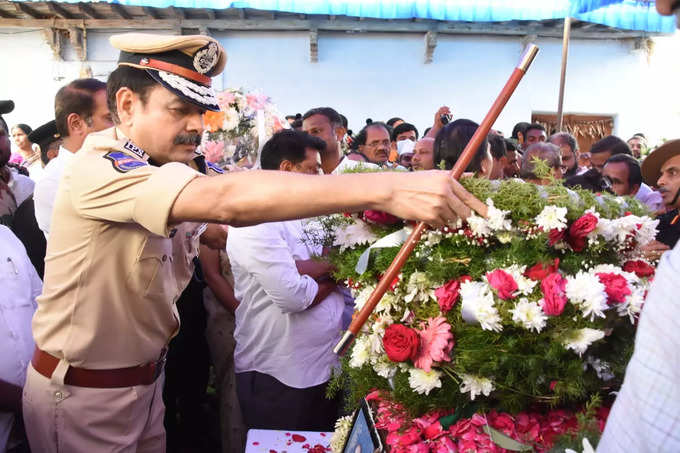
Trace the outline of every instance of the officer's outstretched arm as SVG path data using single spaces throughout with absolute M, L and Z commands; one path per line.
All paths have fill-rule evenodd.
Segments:
M 336 212 L 353 212 L 365 209 L 383 210 L 404 219 L 421 220 L 434 225 L 442 225 L 459 217 L 465 218 L 474 210 L 482 215 L 486 215 L 486 206 L 467 191 L 445 171 L 433 171 L 410 173 L 387 173 L 349 174 L 334 176 L 314 176 L 295 173 L 263 170 L 233 173 L 214 177 L 198 177 L 187 184 L 176 199 L 170 212 L 169 223 L 176 223 L 184 221 L 201 221 L 243 226 L 269 221 L 276 221 L 308 217 Z

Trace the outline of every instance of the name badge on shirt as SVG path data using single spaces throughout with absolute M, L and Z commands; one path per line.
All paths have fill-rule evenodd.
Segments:
M 130 141 L 128 140 L 123 146 L 123 148 L 129 151 L 143 159 L 145 159 L 147 155 L 145 151 L 140 148 Z

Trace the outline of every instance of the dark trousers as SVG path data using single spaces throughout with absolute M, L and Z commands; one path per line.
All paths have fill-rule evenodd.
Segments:
M 178 334 L 169 344 L 165 369 L 165 382 L 163 397 L 166 408 L 164 423 L 166 429 L 168 453 L 184 451 L 208 451 L 203 444 L 208 438 L 209 433 L 205 408 L 210 362 L 208 347 L 205 337 L 206 317 L 202 296 L 204 285 L 194 276 L 178 300 L 177 305 L 181 321 L 181 328 Z
M 236 373 L 237 392 L 245 424 L 250 429 L 267 429 L 301 431 L 333 431 L 340 406 L 340 394 L 330 401 L 325 395 L 328 382 L 316 386 L 302 389 L 290 387 L 282 383 L 273 377 L 259 372 Z

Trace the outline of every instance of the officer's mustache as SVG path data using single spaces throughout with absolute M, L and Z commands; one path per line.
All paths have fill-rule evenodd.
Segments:
M 175 137 L 173 143 L 176 145 L 189 145 L 198 146 L 201 144 L 202 138 L 200 134 L 180 134 Z

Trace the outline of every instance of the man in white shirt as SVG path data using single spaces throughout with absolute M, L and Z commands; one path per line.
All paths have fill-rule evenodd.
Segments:
M 28 257 L 25 248 L 16 236 L 7 227 L 0 225 L 0 285 L 3 289 L 0 293 L 0 453 L 9 447 L 8 441 L 16 416 L 21 416 L 21 396 L 26 377 L 27 368 L 33 352 L 34 346 L 31 328 L 31 320 L 37 306 L 35 300 L 42 290 L 42 283 Z
M 335 110 L 329 107 L 318 107 L 307 111 L 303 116 L 302 127 L 304 131 L 313 136 L 320 138 L 325 142 L 326 146 L 324 150 L 320 151 L 321 161 L 321 167 L 324 174 L 340 174 L 346 171 L 361 167 L 378 169 L 376 165 L 352 160 L 341 154 L 341 141 L 346 132 L 341 115 Z
M 45 168 L 42 178 L 36 185 L 34 195 L 36 219 L 41 230 L 47 235 L 49 235 L 52 212 L 59 182 L 64 169 L 67 164 L 81 147 L 85 139 L 89 133 L 103 130 L 112 126 L 113 124 L 106 101 L 106 84 L 96 79 L 77 79 L 60 89 L 55 98 L 55 115 L 57 131 L 62 136 L 62 143 L 57 157 L 52 160 Z
M 305 241 L 305 221 L 293 220 L 240 228 L 230 228 L 227 249 L 235 280 L 234 293 L 240 304 L 236 310 L 235 351 L 235 366 L 238 396 L 247 428 L 325 431 L 332 430 L 338 412 L 339 398 L 329 400 L 325 398 L 326 387 L 333 368 L 338 365 L 338 358 L 331 350 L 341 335 L 344 301 L 335 284 L 329 277 L 330 265 L 312 258 L 322 254 L 321 246 Z M 261 159 L 263 169 L 280 170 L 299 173 L 318 174 L 319 151 L 324 149 L 324 141 L 302 132 L 285 130 L 276 134 L 263 147 Z

